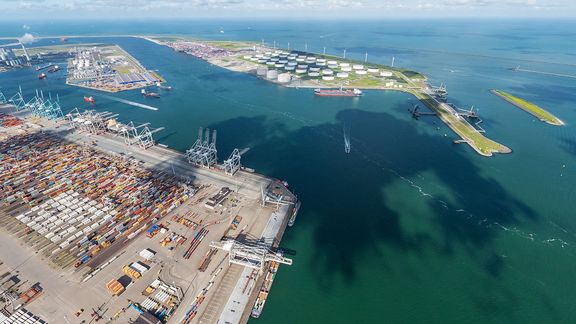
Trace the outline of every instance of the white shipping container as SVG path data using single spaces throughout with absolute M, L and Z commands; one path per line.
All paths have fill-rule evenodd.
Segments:
M 142 264 L 138 262 L 134 262 L 129 266 L 132 268 L 137 271 L 141 274 L 142 274 L 149 269 L 147 267 Z

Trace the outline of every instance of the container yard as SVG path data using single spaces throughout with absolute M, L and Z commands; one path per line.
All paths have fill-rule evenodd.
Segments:
M 111 245 L 117 244 L 123 239 L 131 239 L 152 221 L 162 217 L 187 200 L 194 192 L 194 187 L 178 182 L 171 176 L 160 176 L 153 172 L 141 169 L 136 163 L 105 155 L 88 148 L 68 143 L 48 134 L 35 133 L 30 135 L 16 136 L 10 141 L 0 142 L 0 151 L 4 156 L 0 164 L 3 182 L 0 197 L 3 201 L 2 211 L 6 215 L 1 219 L 7 230 L 17 236 L 56 265 L 63 268 L 73 265 L 77 267 L 89 261 Z
M 186 155 L 157 145 L 138 145 L 109 130 L 92 131 L 75 126 L 74 121 L 33 116 L 25 110 L 13 112 L 13 107 L 2 107 L 3 120 L 18 121 L 0 125 L 0 170 L 1 174 L 0 209 L 2 248 L 0 258 L 8 268 L 36 284 L 38 291 L 22 286 L 21 296 L 30 315 L 50 323 L 76 323 L 97 321 L 124 323 L 136 317 L 154 319 L 164 323 L 186 323 L 211 322 L 233 316 L 232 322 L 247 322 L 271 265 L 291 264 L 291 260 L 278 256 L 276 249 L 297 200 L 283 182 L 241 170 L 238 157 L 238 165 L 226 160 L 223 165 L 196 165 L 194 149 Z M 231 302 L 234 306 L 234 315 L 226 310 Z M 251 277 L 248 285 L 244 273 Z M 204 148 L 200 142 L 195 149 Z M 209 145 L 215 149 L 215 140 Z

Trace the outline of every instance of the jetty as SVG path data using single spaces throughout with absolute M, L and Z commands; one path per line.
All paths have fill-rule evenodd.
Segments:
M 539 120 L 555 126 L 563 126 L 564 122 L 549 112 L 538 106 L 534 104 L 523 99 L 506 92 L 499 90 L 491 90 L 491 93 L 499 97 L 509 103 L 538 118 Z

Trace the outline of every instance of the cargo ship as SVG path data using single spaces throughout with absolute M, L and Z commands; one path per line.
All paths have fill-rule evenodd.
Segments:
M 251 317 L 255 318 L 259 318 L 261 314 L 267 298 L 271 287 L 277 272 L 280 263 L 272 261 L 270 264 L 263 283 L 251 312 Z
M 299 209 L 300 209 L 301 203 L 300 201 L 297 201 L 293 208 L 291 216 L 289 220 L 288 225 L 290 227 L 294 225 Z
M 142 88 L 141 93 L 144 97 L 156 98 L 160 98 L 160 95 L 156 93 L 152 92 L 149 92 L 144 89 L 143 90 Z
M 355 88 L 356 89 L 345 89 L 339 88 L 341 89 L 316 89 L 314 90 L 314 94 L 318 96 L 324 96 L 345 97 L 357 97 L 362 95 L 364 93 L 360 90 Z
M 38 77 L 39 80 L 45 79 L 47 77 L 45 73 L 41 73 Z
M 88 103 L 95 104 L 96 102 L 94 98 L 92 96 L 88 97 L 84 96 L 84 101 Z
M 49 73 L 53 73 L 59 71 L 60 69 L 61 68 L 57 65 L 56 65 L 52 67 L 48 70 Z

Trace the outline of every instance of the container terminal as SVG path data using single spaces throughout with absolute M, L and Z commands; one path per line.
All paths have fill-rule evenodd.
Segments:
M 46 98 L 41 92 L 28 101 L 20 91 L 9 98 L 0 92 L 0 166 L 1 173 L 0 213 L 3 250 L 0 248 L 0 292 L 5 302 L 3 316 L 16 322 L 21 315 L 41 323 L 72 323 L 97 321 L 126 323 L 137 318 L 146 323 L 208 323 L 212 322 L 245 323 L 251 315 L 261 313 L 279 265 L 293 264 L 279 249 L 280 240 L 287 225 L 294 222 L 300 203 L 287 187 L 286 182 L 249 172 L 240 164 L 244 150 L 235 149 L 223 163 L 218 163 L 215 130 L 200 129 L 198 137 L 184 155 L 154 142 L 154 133 L 163 130 L 146 123 L 120 122 L 117 114 L 74 109 L 64 113 L 58 99 Z

